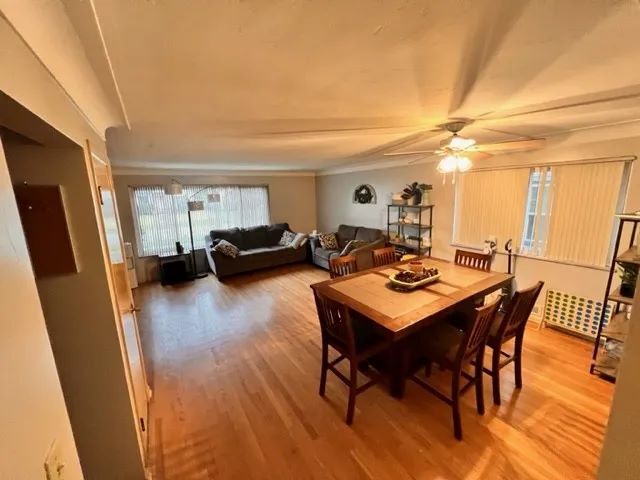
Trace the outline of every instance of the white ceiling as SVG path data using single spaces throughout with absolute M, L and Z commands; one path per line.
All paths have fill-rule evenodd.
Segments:
M 107 144 L 114 165 L 197 168 L 314 170 L 382 160 L 381 151 L 434 148 L 444 136 L 430 130 L 454 116 L 477 119 L 463 133 L 485 142 L 536 136 L 570 139 L 572 130 L 640 119 L 640 50 L 639 46 L 640 8 L 637 1 L 527 0 L 395 0 L 190 0 L 98 0 L 88 1 L 64 0 L 65 7 L 101 83 L 111 101 L 119 103 L 129 123 L 107 129 Z M 98 19 L 112 68 L 108 63 L 94 18 Z

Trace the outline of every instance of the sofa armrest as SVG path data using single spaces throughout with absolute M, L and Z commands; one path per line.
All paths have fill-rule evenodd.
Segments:
M 313 237 L 309 236 L 308 238 L 309 240 L 311 251 L 314 252 L 320 246 L 318 237 Z

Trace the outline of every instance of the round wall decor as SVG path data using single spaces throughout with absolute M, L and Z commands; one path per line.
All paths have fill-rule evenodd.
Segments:
M 354 191 L 353 198 L 353 203 L 362 204 L 376 204 L 376 194 L 375 190 L 372 185 L 367 184 L 363 184 L 356 187 Z

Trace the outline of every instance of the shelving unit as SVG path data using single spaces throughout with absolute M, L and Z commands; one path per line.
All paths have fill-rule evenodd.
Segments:
M 590 373 L 599 375 L 611 381 L 615 381 L 617 373 L 618 364 L 624 348 L 628 323 L 628 308 L 633 304 L 633 298 L 621 295 L 619 286 L 612 290 L 612 285 L 617 266 L 621 264 L 631 264 L 640 265 L 640 257 L 636 245 L 636 236 L 640 215 L 633 214 L 616 215 L 619 223 L 613 254 L 613 260 L 610 269 L 603 303 L 605 307 L 609 302 L 614 304 L 611 317 L 605 325 L 605 319 L 601 317 L 598 326 L 590 369 Z M 626 226 L 631 226 L 628 249 L 621 253 L 619 252 L 621 240 Z
M 433 209 L 434 205 L 401 205 L 387 204 L 387 231 L 388 243 L 396 247 L 396 251 L 400 253 L 413 253 L 431 255 Z M 418 223 L 407 223 L 400 221 L 403 213 L 410 213 L 417 214 Z M 392 229 L 394 229 L 396 235 L 405 239 L 401 241 L 391 239 Z M 418 238 L 416 243 L 406 241 L 408 236 L 414 236 Z M 425 234 L 428 241 L 428 245 L 424 245 Z M 428 224 L 426 220 L 428 214 Z

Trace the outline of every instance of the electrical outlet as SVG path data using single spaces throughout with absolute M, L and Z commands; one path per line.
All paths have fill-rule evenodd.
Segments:
M 64 473 L 65 465 L 62 459 L 61 451 L 59 447 L 58 442 L 54 440 L 49 449 L 45 458 L 44 465 L 47 480 L 64 480 Z

